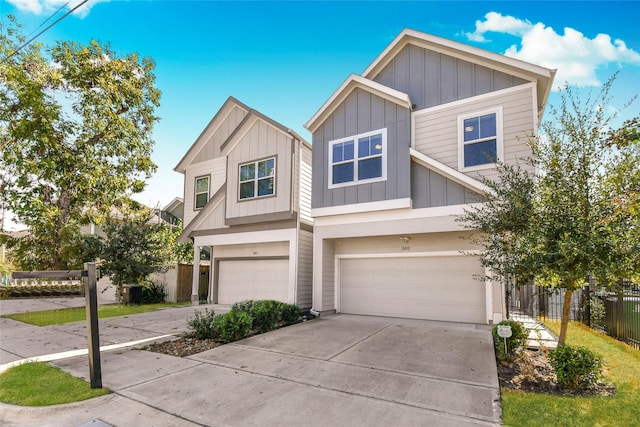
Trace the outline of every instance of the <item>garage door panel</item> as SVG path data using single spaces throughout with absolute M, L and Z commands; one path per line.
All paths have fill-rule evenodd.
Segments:
M 475 274 L 481 274 L 483 270 L 478 260 L 469 257 L 455 256 L 441 257 L 373 258 L 342 259 L 340 263 L 340 311 L 345 313 L 362 314 L 482 323 L 486 322 L 485 303 L 485 287 L 483 283 L 473 279 Z
M 286 302 L 288 298 L 288 289 L 289 263 L 287 259 L 272 259 L 266 260 L 257 259 L 255 260 L 226 260 L 218 262 L 218 303 L 223 304 L 231 304 L 245 300 L 271 299 Z

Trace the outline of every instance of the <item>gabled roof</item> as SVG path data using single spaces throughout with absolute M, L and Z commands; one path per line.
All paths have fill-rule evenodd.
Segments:
M 223 151 L 228 144 L 235 139 L 236 136 L 241 135 L 243 130 L 249 123 L 253 123 L 253 119 L 258 118 L 280 130 L 285 133 L 288 133 L 296 139 L 308 144 L 304 139 L 292 130 L 288 128 L 276 121 L 254 109 L 250 109 L 248 113 L 240 123 L 236 127 L 221 145 L 220 150 Z
M 183 199 L 180 197 L 175 197 L 172 201 L 167 204 L 163 209 L 165 211 L 170 211 L 176 208 L 181 204 L 183 204 Z
M 248 112 L 252 110 L 252 109 L 235 98 L 230 96 L 225 102 L 208 124 L 174 169 L 174 171 L 181 173 L 185 173 L 186 169 L 207 142 L 207 139 L 204 137 L 208 132 L 212 128 L 219 125 L 219 122 L 223 119 L 225 114 L 229 111 L 232 106 L 236 106 Z
M 411 110 L 411 100 L 407 94 L 355 74 L 351 74 L 334 93 L 305 125 L 306 129 L 313 133 L 319 126 L 344 100 L 354 89 L 359 88 L 407 108 Z
M 465 44 L 409 29 L 404 29 L 367 68 L 362 74 L 363 78 L 373 79 L 408 44 L 410 44 L 474 63 L 531 81 L 537 82 L 538 113 L 541 118 L 548 98 L 556 71 L 520 60 L 491 52 Z

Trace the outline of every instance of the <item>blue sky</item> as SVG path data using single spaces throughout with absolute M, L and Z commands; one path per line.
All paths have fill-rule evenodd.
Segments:
M 616 71 L 620 71 L 610 109 L 619 110 L 632 95 L 640 93 L 640 32 L 638 28 L 640 1 L 594 1 L 590 2 L 532 1 L 448 1 L 371 2 L 305 1 L 268 2 L 173 1 L 169 0 L 107 1 L 91 0 L 86 5 L 54 26 L 37 40 L 48 45 L 57 40 L 73 40 L 86 43 L 93 39 L 109 43 L 120 55 L 135 52 L 156 60 L 157 85 L 163 94 L 157 114 L 161 119 L 154 131 L 155 146 L 153 158 L 159 168 L 143 193 L 136 196 L 137 200 L 153 206 L 165 204 L 183 192 L 183 177 L 172 170 L 228 96 L 233 96 L 311 140 L 303 125 L 351 73 L 361 73 L 403 28 L 411 28 L 559 70 L 555 86 L 567 81 L 586 90 L 594 89 Z M 0 0 L 1 23 L 7 24 L 6 14 L 14 14 L 24 26 L 24 33 L 28 35 L 67 0 Z M 621 112 L 619 121 L 640 114 L 640 102 Z M 72 0 L 69 7 L 80 1 Z M 550 103 L 558 98 L 553 94 Z

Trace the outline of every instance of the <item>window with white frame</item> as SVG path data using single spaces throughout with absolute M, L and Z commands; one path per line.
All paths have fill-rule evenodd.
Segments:
M 462 170 L 476 170 L 494 166 L 494 164 L 502 158 L 502 108 L 472 114 L 458 117 L 459 135 L 459 168 Z
M 267 196 L 275 195 L 275 177 L 276 159 L 273 157 L 266 159 L 240 165 L 239 170 L 239 199 L 243 200 Z
M 194 202 L 195 209 L 200 209 L 204 207 L 207 203 L 209 199 L 209 176 L 203 176 L 195 178 L 195 192 L 194 196 L 195 204 Z
M 386 128 L 328 142 L 329 144 L 329 188 L 386 180 Z

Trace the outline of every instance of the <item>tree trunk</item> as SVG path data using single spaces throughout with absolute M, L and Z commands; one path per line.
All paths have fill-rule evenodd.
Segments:
M 562 311 L 561 323 L 559 340 L 557 345 L 564 345 L 565 343 L 569 318 L 571 303 L 571 298 L 574 291 L 568 287 L 565 291 L 563 306 Z

